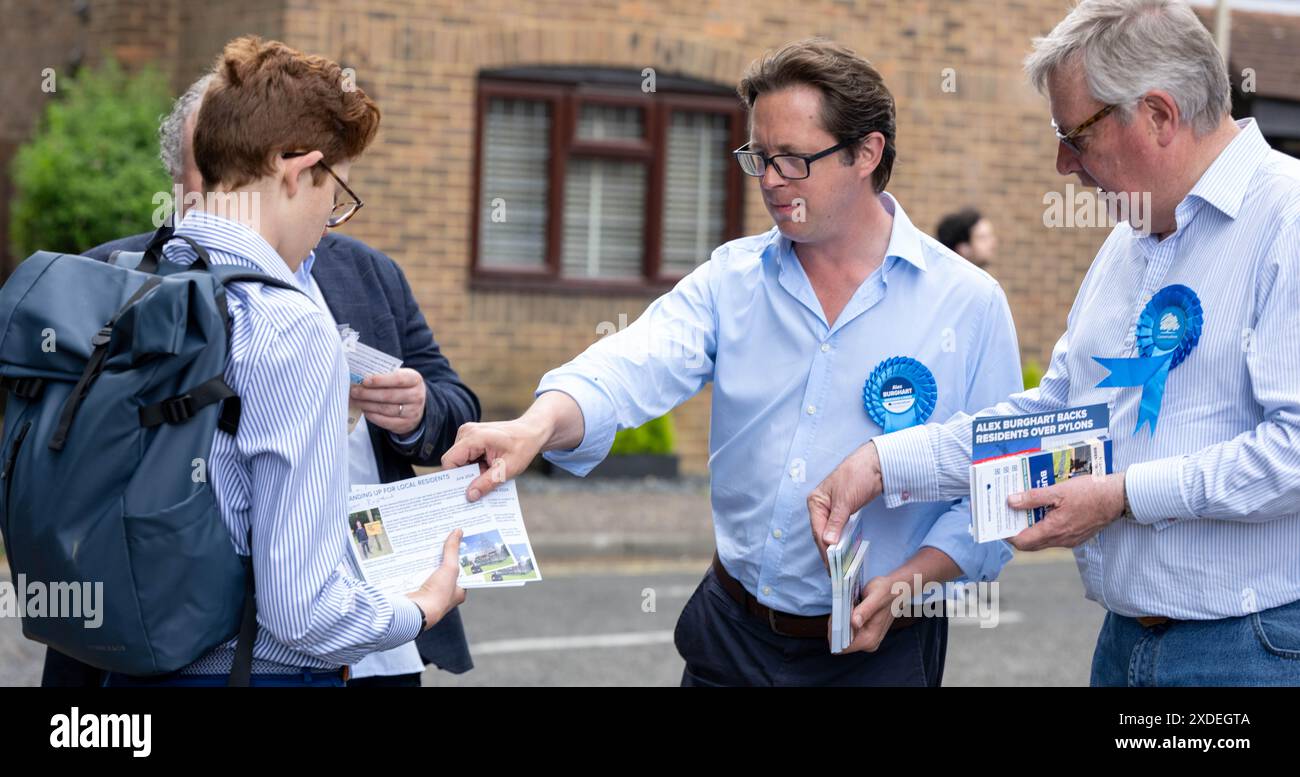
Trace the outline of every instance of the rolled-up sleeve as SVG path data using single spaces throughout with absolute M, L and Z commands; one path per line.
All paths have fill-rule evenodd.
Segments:
M 970 531 L 971 518 L 968 499 L 962 499 L 939 518 L 929 530 L 921 545 L 938 549 L 950 557 L 962 570 L 962 579 L 973 581 L 990 581 L 996 579 L 1002 569 L 1011 559 L 1013 554 L 1009 546 L 1003 541 L 976 543 Z
M 536 396 L 549 391 L 562 391 L 575 401 L 583 414 L 584 436 L 581 444 L 569 451 L 548 451 L 544 458 L 576 475 L 584 476 L 608 454 L 617 430 L 634 427 L 664 414 L 701 390 L 713 375 L 717 338 L 717 320 L 712 286 L 713 259 L 683 278 L 674 289 L 657 299 L 633 323 L 621 331 L 603 337 L 570 362 L 544 375 L 537 389 Z

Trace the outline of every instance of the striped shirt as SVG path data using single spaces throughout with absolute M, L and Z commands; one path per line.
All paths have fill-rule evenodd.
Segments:
M 228 288 L 231 335 L 225 380 L 241 398 L 242 414 L 237 436 L 216 431 L 208 471 L 223 518 L 238 553 L 249 554 L 247 539 L 251 528 L 259 628 L 254 648 L 255 672 L 284 672 L 305 667 L 327 669 L 355 662 L 369 653 L 394 647 L 417 637 L 422 620 L 418 606 L 405 597 L 391 597 L 345 573 L 348 466 L 346 439 L 347 374 L 340 339 L 314 301 L 304 293 L 252 283 L 235 283 Z M 192 210 L 175 229 L 209 251 L 213 264 L 236 264 L 294 284 L 296 279 L 284 261 L 260 235 L 237 222 Z M 233 639 L 183 670 L 187 673 L 225 673 L 230 670 L 234 646 Z M 191 264 L 195 254 L 188 244 L 176 240 L 164 247 L 166 258 L 179 264 Z
M 1175 210 L 1176 230 L 1163 240 L 1120 223 L 1103 245 L 1083 281 L 1041 387 L 1017 395 L 975 415 L 1035 413 L 1097 403 L 1109 404 L 1117 471 L 1126 471 L 1126 488 L 1134 518 L 1119 518 L 1074 551 L 1088 598 L 1121 615 L 1203 619 L 1235 617 L 1300 600 L 1300 318 L 1295 307 L 1300 299 L 1300 162 L 1270 149 L 1253 120 L 1238 122 L 1241 129 Z M 1097 388 L 1109 372 L 1092 357 L 1138 357 L 1136 326 L 1140 312 L 1157 291 L 1174 283 L 1191 287 L 1202 303 L 1204 323 L 1200 341 L 1180 365 L 1169 372 L 1156 430 L 1135 432 L 1143 388 Z M 905 491 L 913 498 L 950 498 L 967 493 L 972 416 L 958 413 L 948 421 L 877 438 L 888 506 L 903 504 Z
M 424 665 L 415 642 L 411 640 L 391 650 L 372 654 L 350 667 L 350 678 L 355 679 L 376 676 L 390 676 L 423 672 Z M 363 416 L 347 438 L 349 469 L 349 485 L 354 486 L 382 483 L 375 451 L 371 440 L 369 423 Z M 315 301 L 331 329 L 336 329 L 338 323 L 334 317 L 312 272 L 316 258 L 314 250 L 294 274 L 295 280 Z M 399 446 L 409 446 L 422 436 L 424 428 L 422 423 L 412 434 L 402 438 L 385 431 Z M 355 575 L 360 573 L 355 561 L 349 554 L 345 571 Z

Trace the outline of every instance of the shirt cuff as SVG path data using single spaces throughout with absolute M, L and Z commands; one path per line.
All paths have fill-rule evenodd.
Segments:
M 417 426 L 416 430 L 405 437 L 399 437 L 393 432 L 389 432 L 390 437 L 396 445 L 406 448 L 414 447 L 423 435 L 425 429 L 425 425 L 423 421 Z
M 374 652 L 389 650 L 414 640 L 422 630 L 423 624 L 423 615 L 419 606 L 412 600 L 405 596 L 390 597 L 393 608 L 393 618 L 388 633 L 379 643 Z
M 1014 555 L 1007 543 L 1000 541 L 976 544 L 970 531 L 969 513 L 962 511 L 957 515 L 962 515 L 965 520 L 946 520 L 948 516 L 942 516 L 931 528 L 922 542 L 922 547 L 934 547 L 947 555 L 961 568 L 963 575 L 962 580 L 976 582 L 996 580 L 1001 571 Z
M 940 499 L 934 458 L 927 425 L 919 425 L 907 429 L 873 438 L 880 462 L 885 502 L 887 507 L 892 508 L 918 501 L 936 501 Z
M 1197 517 L 1184 500 L 1181 481 L 1183 457 L 1170 457 L 1131 465 L 1125 472 L 1125 488 L 1131 512 L 1138 523 L 1151 526 L 1160 531 L 1179 519 L 1189 520 Z
M 579 407 L 584 420 L 584 438 L 576 448 L 566 451 L 549 451 L 543 454 L 546 460 L 579 477 L 584 477 L 607 456 L 612 445 L 617 427 L 617 423 L 612 405 L 603 392 L 583 378 L 572 376 L 559 376 L 552 378 L 544 377 L 536 392 L 535 397 L 549 391 L 559 391 L 571 397 Z

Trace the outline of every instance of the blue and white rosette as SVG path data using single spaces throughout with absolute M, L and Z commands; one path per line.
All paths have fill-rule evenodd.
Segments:
M 892 357 L 881 362 L 872 372 L 864 385 L 863 394 L 864 406 L 871 419 L 887 433 L 893 432 L 924 423 L 931 416 L 937 401 L 937 385 L 931 371 L 918 361 L 907 357 Z
M 1149 421 L 1150 434 L 1154 434 L 1169 371 L 1179 366 L 1197 344 L 1203 329 L 1203 313 L 1200 300 L 1192 289 L 1182 285 L 1172 285 L 1159 290 L 1143 309 L 1136 330 L 1140 356 L 1132 358 L 1092 358 L 1111 372 L 1096 387 L 1143 387 L 1135 434 Z

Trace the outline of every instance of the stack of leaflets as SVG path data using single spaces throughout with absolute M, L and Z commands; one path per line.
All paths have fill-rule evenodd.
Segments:
M 1011 509 L 1006 502 L 1010 495 L 1036 488 L 1047 487 L 1074 477 L 1109 474 L 1114 470 L 1112 444 L 1108 437 L 1108 406 L 1093 405 L 1037 414 L 977 418 L 973 423 L 970 508 L 972 517 L 971 532 L 978 544 L 1012 537 L 1047 517 L 1048 508 Z
M 848 647 L 853 638 L 851 618 L 854 608 L 860 603 L 863 589 L 866 583 L 866 561 L 869 544 L 862 536 L 861 512 L 850 517 L 838 542 L 827 548 L 827 557 L 830 570 L 832 593 L 832 606 L 830 644 L 832 653 L 839 653 Z
M 458 551 L 459 585 L 466 588 L 516 586 L 543 579 L 524 526 L 514 480 L 503 482 L 477 502 L 467 502 L 466 489 L 480 475 L 477 463 L 386 484 L 352 486 L 345 524 L 354 567 L 361 577 L 384 591 L 399 595 L 415 590 L 443 562 L 443 545 L 448 535 L 458 527 L 463 533 Z

